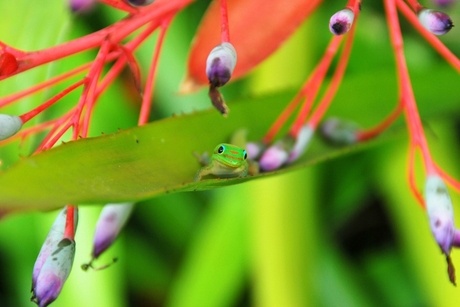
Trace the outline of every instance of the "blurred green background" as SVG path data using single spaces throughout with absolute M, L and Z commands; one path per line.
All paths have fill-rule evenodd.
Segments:
M 96 272 L 84 272 L 78 267 L 89 260 L 94 229 L 101 204 L 81 207 L 76 241 L 77 251 L 73 270 L 60 296 L 52 306 L 82 307 L 169 306 L 180 307 L 271 306 L 275 307 L 318 306 L 459 306 L 460 291 L 448 282 L 445 260 L 430 233 L 426 216 L 411 194 L 406 181 L 407 138 L 401 138 L 290 173 L 211 191 L 168 195 L 139 203 L 119 240 L 96 263 L 102 265 L 116 257 L 120 260 L 108 269 Z M 414 88 L 433 155 L 437 162 L 456 178 L 460 178 L 459 122 L 460 108 L 455 106 L 459 98 L 448 94 L 449 89 L 458 87 L 458 76 L 406 23 L 402 21 L 408 65 L 411 73 L 445 86 L 446 93 L 436 93 L 414 81 Z M 346 4 L 340 1 L 327 1 L 289 40 L 283 47 L 248 76 L 222 89 L 231 106 L 231 99 L 297 89 L 321 56 L 330 37 L 327 26 L 330 15 Z M 1 2 L 0 40 L 20 49 L 34 50 L 50 46 L 101 28 L 121 18 L 123 14 L 99 5 L 93 13 L 83 16 L 71 16 L 64 1 L 50 0 L 43 2 L 17 1 L 14 5 Z M 33 264 L 57 212 L 27 212 L 6 217 L 0 223 L 0 307 L 32 306 L 29 293 Z M 197 1 L 177 16 L 168 32 L 159 67 L 152 120 L 210 107 L 206 91 L 186 96 L 177 95 L 178 86 L 184 75 L 187 52 L 195 30 L 209 2 Z M 346 77 L 367 76 L 375 80 L 375 88 L 362 88 L 396 102 L 396 80 L 379 79 L 381 73 L 395 71 L 382 4 L 365 2 L 360 18 L 353 52 Z M 95 113 L 92 128 L 93 136 L 136 125 L 140 98 L 132 89 L 132 80 L 128 71 L 103 97 Z M 0 88 L 2 96 L 93 59 L 95 52 L 89 52 L 2 82 Z M 359 107 L 374 102 L 361 100 L 357 91 L 345 101 L 334 101 L 338 108 L 353 110 L 354 120 L 367 127 L 377 123 L 365 121 L 370 117 Z M 29 154 L 38 139 L 30 139 L 20 145 L 16 143 L 0 149 L 3 170 L 21 156 Z M 1 112 L 19 114 L 58 91 L 60 87 L 23 100 Z M 145 77 L 155 42 L 155 34 L 137 53 Z M 77 93 L 50 110 L 41 119 L 56 117 L 76 101 Z M 456 53 L 460 55 L 460 46 L 455 29 L 442 40 Z M 445 103 L 447 98 L 451 107 L 430 113 L 430 106 Z M 394 84 L 394 93 L 378 92 L 384 82 Z M 418 186 L 423 187 L 423 172 L 421 166 L 417 170 Z M 460 265 L 459 253 L 453 250 L 453 263 Z M 459 195 L 451 190 L 454 205 L 460 203 Z M 459 14 L 454 9 L 451 14 L 454 23 Z M 391 109 L 381 114 L 382 120 Z M 438 95 L 444 99 L 430 99 Z

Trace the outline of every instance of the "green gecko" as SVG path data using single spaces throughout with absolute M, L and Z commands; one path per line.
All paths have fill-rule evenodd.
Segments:
M 201 157 L 197 154 L 196 155 L 200 163 L 204 165 L 195 175 L 195 181 L 199 181 L 204 176 L 212 174 L 218 177 L 228 178 L 229 177 L 244 177 L 248 175 L 248 169 L 249 169 L 246 150 L 231 144 L 223 143 L 215 146 L 214 152 L 210 159 L 206 154 Z

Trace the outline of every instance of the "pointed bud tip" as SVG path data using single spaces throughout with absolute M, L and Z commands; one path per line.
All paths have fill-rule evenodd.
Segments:
M 348 32 L 350 29 L 353 23 L 354 17 L 354 13 L 351 9 L 345 8 L 344 8 L 333 15 L 330 19 L 329 28 L 331 32 L 335 35 L 342 35 Z
M 450 16 L 442 12 L 429 9 L 422 9 L 418 14 L 419 20 L 424 27 L 429 31 L 434 34 L 439 36 L 448 33 L 454 26 Z

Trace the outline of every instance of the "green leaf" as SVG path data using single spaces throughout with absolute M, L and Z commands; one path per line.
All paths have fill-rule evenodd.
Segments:
M 373 146 L 374 142 L 343 148 L 338 148 L 327 146 L 318 140 L 314 140 L 308 152 L 295 163 L 278 171 L 243 178 L 225 179 L 208 179 L 198 182 L 192 182 L 199 165 L 192 153 L 196 152 L 210 151 L 220 142 L 228 140 L 233 132 L 241 128 L 248 128 L 250 141 L 260 139 L 279 113 L 292 97 L 294 93 L 281 93 L 256 99 L 246 98 L 230 104 L 231 112 L 229 118 L 223 118 L 214 110 L 179 116 L 157 121 L 151 124 L 122 131 L 114 134 L 71 142 L 48 151 L 22 160 L 0 175 L 0 207 L 5 210 L 32 209 L 49 209 L 58 207 L 68 203 L 79 204 L 130 201 L 135 201 L 173 192 L 203 190 L 239 183 L 257 178 L 274 175 L 300 168 L 345 154 L 355 150 Z M 331 113 L 359 120 L 366 125 L 377 122 L 385 117 L 395 104 L 395 95 L 385 96 L 374 96 L 375 81 L 365 75 L 351 77 L 344 82 Z M 419 100 L 420 106 L 427 106 L 431 116 L 450 110 L 456 106 L 455 97 L 459 96 L 458 87 L 447 91 L 443 91 L 444 84 L 430 84 L 424 75 L 413 76 L 419 85 L 424 82 L 431 85 L 431 92 L 427 93 Z M 395 75 L 387 73 L 379 73 L 381 92 L 393 93 L 397 90 L 392 86 Z M 444 80 L 448 80 L 452 72 L 444 71 Z M 436 98 L 444 102 L 443 104 L 430 104 Z M 378 143 L 389 137 L 380 137 Z

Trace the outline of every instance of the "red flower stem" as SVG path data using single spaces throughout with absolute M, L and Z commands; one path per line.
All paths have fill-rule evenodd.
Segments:
M 282 112 L 269 129 L 265 135 L 263 139 L 263 143 L 267 145 L 271 143 L 273 139 L 300 103 L 302 99 L 308 92 L 316 74 L 322 64 L 326 60 L 324 55 L 323 58 L 314 71 L 303 85 L 301 90 L 299 92 Z M 331 49 L 331 46 L 335 40 L 336 42 L 337 35 L 331 41 L 326 52 Z
M 408 4 L 411 6 L 413 11 L 417 14 L 420 10 L 424 8 L 417 0 L 407 0 Z
M 343 37 L 344 36 L 333 36 L 321 61 L 312 74 L 307 83 L 305 87 L 303 87 L 302 91 L 306 97 L 301 109 L 290 130 L 289 134 L 295 138 L 296 138 L 300 130 L 304 124 L 306 120 L 307 116 L 316 97 L 322 83 L 333 59 L 337 52 Z
M 56 125 L 56 126 L 47 136 L 42 142 L 35 152 L 36 153 L 40 152 L 40 151 L 49 149 L 53 147 L 56 143 L 63 135 L 66 132 L 73 126 L 73 122 L 71 121 L 71 117 L 70 115 L 68 119 L 67 117 L 67 123 L 61 126 L 60 130 L 58 131 L 56 130 L 58 130 L 59 126 Z M 54 133 L 55 131 L 58 132 Z
M 143 125 L 148 122 L 152 105 L 152 100 L 158 64 L 159 57 L 161 52 L 165 36 L 171 20 L 172 16 L 170 18 L 165 20 L 161 26 L 160 31 L 155 48 L 153 55 L 152 62 L 146 82 L 145 88 L 144 90 L 141 108 L 138 123 L 138 125 Z
M 403 42 L 397 14 L 395 0 L 385 0 L 385 5 L 389 27 L 390 36 L 394 51 L 399 79 L 400 91 L 402 102 L 404 104 L 406 119 L 408 126 L 410 136 L 411 148 L 419 148 L 421 152 L 427 175 L 434 175 L 438 174 L 437 170 L 431 156 L 424 133 L 423 128 L 416 105 L 415 100 L 405 59 L 403 47 Z M 410 157 L 413 159 L 415 155 L 411 154 Z M 414 161 L 412 160 L 408 163 L 414 163 Z
M 82 72 L 90 67 L 91 63 L 87 63 L 68 72 L 31 87 L 24 90 L 20 92 L 15 93 L 9 96 L 4 97 L 0 99 L 0 107 L 3 107 L 15 101 L 32 94 L 49 86 L 55 84 L 57 84 L 77 74 Z
M 64 233 L 64 239 L 68 239 L 74 241 L 75 233 L 75 211 L 78 210 L 77 207 L 68 204 L 67 208 L 66 221 Z
M 122 1 L 118 0 L 98 0 L 98 2 L 100 2 L 118 9 L 124 11 L 125 11 L 131 14 L 135 14 L 138 13 L 138 9 L 129 5 Z
M 397 0 L 396 3 L 399 10 L 413 26 L 424 38 L 427 42 L 428 41 L 437 52 L 455 69 L 460 73 L 460 62 L 459 58 L 455 55 L 433 34 L 429 31 L 421 24 L 416 15 L 407 5 L 403 0 Z
M 262 141 L 266 145 L 270 144 L 276 135 L 283 126 L 287 120 L 297 107 L 300 103 L 303 96 L 303 93 L 299 92 L 291 101 L 288 105 L 282 112 L 269 129 L 265 135 Z
M 102 80 L 98 86 L 95 93 L 95 97 L 96 101 L 98 98 L 115 79 L 121 72 L 125 66 L 128 61 L 129 65 L 136 81 L 136 86 L 139 86 L 140 91 L 140 70 L 135 58 L 132 53 L 136 49 L 140 46 L 141 43 L 145 41 L 149 36 L 158 26 L 159 22 L 153 22 L 150 26 L 128 43 L 121 47 L 119 47 L 123 49 L 122 54 L 125 56 L 119 57 L 115 63 L 107 73 Z
M 368 130 L 364 130 L 357 132 L 357 140 L 361 142 L 366 141 L 373 138 L 377 136 L 386 130 L 401 114 L 404 109 L 404 105 L 401 100 L 395 108 L 386 119 L 385 119 L 379 124 L 373 128 L 372 128 Z
M 12 74 L 5 76 L 1 76 L 0 80 L 4 79 L 32 68 L 47 63 L 87 50 L 100 46 L 106 38 L 110 36 L 112 44 L 118 44 L 129 35 L 144 25 L 153 20 L 163 19 L 170 16 L 190 3 L 193 0 L 158 0 L 144 10 L 139 11 L 136 15 L 131 16 L 101 30 L 54 47 L 38 51 L 28 52 L 16 59 L 19 61 L 19 68 Z
M 415 161 L 415 155 L 417 147 L 415 146 L 410 145 L 409 151 L 409 155 L 408 160 L 409 160 L 407 172 L 409 181 L 409 185 L 412 192 L 416 199 L 419 203 L 422 208 L 425 209 L 425 203 L 423 197 L 417 188 L 417 186 L 415 180 L 415 173 L 414 169 Z
M 41 105 L 26 113 L 20 116 L 19 116 L 22 122 L 25 123 L 43 111 L 48 108 L 63 97 L 72 91 L 80 86 L 85 83 L 85 80 L 80 80 L 62 91 Z
M 93 94 L 96 89 L 98 81 L 100 77 L 106 59 L 113 45 L 111 39 L 107 38 L 102 44 L 100 49 L 86 78 L 88 82 L 85 85 L 85 90 L 80 99 L 79 104 L 77 107 L 77 111 L 75 114 L 73 119 L 74 123 L 73 139 L 77 139 L 79 135 L 80 131 L 79 127 L 80 125 L 79 121 L 82 115 L 84 105 L 87 107 L 85 115 L 82 124 L 81 137 L 85 138 L 88 134 L 90 119 L 92 113 L 95 100 Z
M 54 122 L 54 126 L 51 130 L 45 137 L 37 148 L 35 153 L 51 148 L 59 139 L 72 125 L 71 119 L 75 111 L 75 108 L 72 108 L 69 112 L 62 116 Z M 59 127 L 61 129 L 58 131 Z
M 315 130 L 329 107 L 341 83 L 348 63 L 352 48 L 353 44 L 356 26 L 357 19 L 359 15 L 359 8 L 355 12 L 355 19 L 354 24 L 350 30 L 347 36 L 345 43 L 344 48 L 340 56 L 336 69 L 329 85 L 326 90 L 325 94 L 319 103 L 317 108 L 313 113 L 309 121 L 308 125 Z M 356 2 L 354 5 L 358 5 Z
M 230 40 L 229 24 L 228 19 L 227 0 L 220 0 L 221 23 L 221 41 L 224 42 L 229 42 Z

